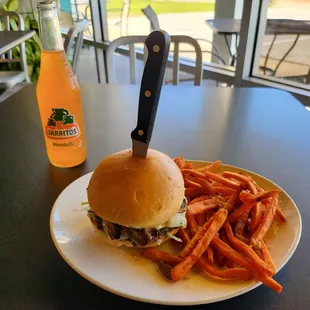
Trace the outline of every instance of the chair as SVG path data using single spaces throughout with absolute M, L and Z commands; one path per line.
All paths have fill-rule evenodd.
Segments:
M 136 52 L 134 44 L 143 44 L 148 36 L 127 36 L 125 37 L 121 37 L 111 42 L 107 49 L 106 53 L 107 73 L 107 83 L 115 83 L 114 62 L 114 54 L 116 50 L 119 46 L 125 45 L 129 45 L 130 69 L 130 80 L 131 84 L 136 84 L 136 72 L 135 68 L 136 60 Z M 171 36 L 171 41 L 174 45 L 172 68 L 173 73 L 172 78 L 172 85 L 179 85 L 179 71 L 180 67 L 179 58 L 179 47 L 180 43 L 185 43 L 190 45 L 194 47 L 196 55 L 196 63 L 194 71 L 194 85 L 201 85 L 202 75 L 202 52 L 200 46 L 196 40 L 188 36 L 179 35 Z M 148 49 L 144 48 L 144 62 L 147 58 L 147 50 Z
M 158 29 L 160 29 L 159 21 L 157 16 L 155 12 L 149 4 L 148 6 L 142 9 L 142 11 L 147 18 L 149 19 L 150 23 L 150 30 L 152 31 Z
M 12 50 L 11 50 L 5 54 L 1 55 L 0 63 L 20 63 L 21 71 L 0 71 L 0 88 L 3 89 L 11 88 L 16 84 L 25 81 L 30 82 L 30 80 L 27 69 L 26 53 L 25 46 L 25 41 L 19 45 L 19 52 L 20 58 L 13 58 L 12 55 Z M 25 30 L 24 21 L 21 15 L 17 13 L 8 11 L 0 11 L 0 31 L 11 31 L 10 18 L 13 18 L 19 22 L 16 26 L 18 30 Z M 4 25 L 4 29 L 2 29 L 2 25 Z
M 153 30 L 160 29 L 159 21 L 157 15 L 153 9 L 149 4 L 148 6 L 142 9 L 141 9 L 143 13 L 147 18 L 150 22 L 150 30 L 153 31 Z M 204 53 L 208 53 L 212 55 L 217 59 L 218 59 L 221 64 L 226 65 L 226 63 L 223 59 L 219 54 L 218 49 L 212 42 L 206 39 L 200 38 L 194 38 L 198 41 L 206 42 L 207 43 L 211 45 L 213 49 L 213 51 L 207 51 L 203 50 L 202 52 Z M 184 50 L 181 52 L 190 52 L 185 50 Z
M 83 42 L 83 33 L 87 26 L 88 28 L 88 22 L 86 19 L 82 21 L 73 25 L 70 29 L 65 37 L 64 45 L 64 49 L 67 56 L 68 58 L 69 53 L 73 47 L 73 49 L 72 70 L 75 75 L 76 71 L 79 55 Z

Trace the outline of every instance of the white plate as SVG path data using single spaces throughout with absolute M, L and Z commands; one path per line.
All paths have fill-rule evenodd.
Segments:
M 174 283 L 167 281 L 158 273 L 156 265 L 150 261 L 140 257 L 136 249 L 118 248 L 114 247 L 104 242 L 100 233 L 94 231 L 85 211 L 81 211 L 81 202 L 87 200 L 85 191 L 92 173 L 90 173 L 78 179 L 68 186 L 57 199 L 52 210 L 50 220 L 50 227 L 52 238 L 57 249 L 66 262 L 76 271 L 86 279 L 100 287 L 119 295 L 136 300 L 158 304 L 177 305 L 190 305 L 211 303 L 238 296 L 255 288 L 262 283 L 254 281 L 226 281 L 216 280 L 200 274 L 191 273 L 187 279 Z M 290 197 L 283 190 L 280 194 L 280 205 L 287 218 L 287 223 L 281 226 L 276 236 L 266 242 L 269 248 L 277 270 L 278 271 L 286 264 L 296 249 L 301 235 L 301 219 L 299 211 Z M 278 188 L 275 184 L 259 175 L 231 166 L 223 165 L 221 170 L 244 171 L 253 176 L 258 183 L 265 189 Z M 198 167 L 206 164 L 206 162 L 194 162 L 194 166 Z

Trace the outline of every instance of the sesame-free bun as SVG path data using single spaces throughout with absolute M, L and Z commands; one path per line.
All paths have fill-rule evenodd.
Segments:
M 91 209 L 99 216 L 107 221 L 121 225 L 134 228 L 152 228 L 163 224 L 176 214 L 180 209 L 184 196 L 184 183 L 182 175 L 179 169 L 172 159 L 166 155 L 150 148 L 146 158 L 131 155 L 133 150 L 124 150 L 106 157 L 96 168 L 90 180 L 88 187 L 88 201 Z

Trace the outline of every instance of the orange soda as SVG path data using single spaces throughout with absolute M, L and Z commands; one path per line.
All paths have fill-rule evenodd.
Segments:
M 86 160 L 86 145 L 80 87 L 71 69 L 64 52 L 55 2 L 44 1 L 38 3 L 38 11 L 42 52 L 41 53 L 41 62 L 39 79 L 37 85 L 36 92 L 48 157 L 51 163 L 58 167 L 71 167 L 79 165 Z

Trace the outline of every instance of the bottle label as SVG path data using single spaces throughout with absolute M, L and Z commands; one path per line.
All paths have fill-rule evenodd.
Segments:
M 55 139 L 66 139 L 79 137 L 80 133 L 79 125 L 75 122 L 75 118 L 67 109 L 59 108 L 53 108 L 51 116 L 48 119 L 46 127 L 46 134 L 48 138 Z

